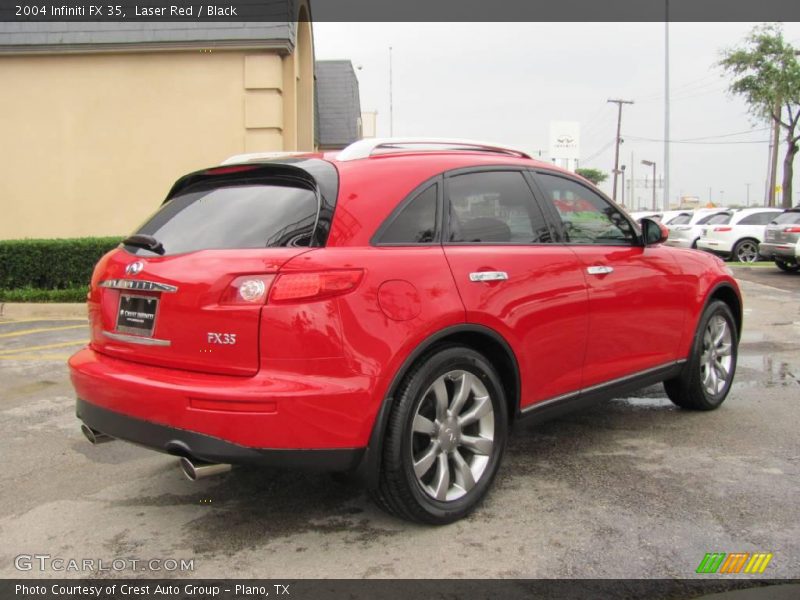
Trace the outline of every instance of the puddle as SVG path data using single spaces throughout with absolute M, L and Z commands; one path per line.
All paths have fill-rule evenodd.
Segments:
M 738 365 L 737 380 L 751 381 L 767 387 L 800 385 L 800 369 L 786 360 L 769 355 L 741 353 L 738 357 Z M 755 378 L 747 376 L 743 369 L 747 369 L 760 372 Z

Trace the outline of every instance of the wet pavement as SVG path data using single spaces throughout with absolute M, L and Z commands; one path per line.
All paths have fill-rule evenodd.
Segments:
M 773 274 L 754 268 L 737 270 L 746 300 L 745 327 L 735 385 L 723 407 L 711 413 L 692 413 L 674 408 L 658 385 L 549 423 L 517 426 L 496 483 L 485 502 L 471 517 L 443 529 L 412 525 L 385 515 L 373 505 L 359 487 L 326 476 L 267 469 L 239 468 L 227 475 L 190 483 L 180 473 L 175 459 L 120 442 L 91 446 L 79 432 L 64 359 L 84 342 L 88 334 L 83 320 L 0 322 L 0 454 L 6 459 L 0 480 L 0 577 L 84 576 L 98 573 L 18 571 L 13 564 L 19 554 L 45 554 L 66 559 L 184 559 L 193 560 L 192 572 L 111 570 L 99 576 L 380 577 L 628 577 L 692 577 L 706 552 L 772 552 L 773 558 L 763 576 L 781 578 L 800 575 L 800 275 Z

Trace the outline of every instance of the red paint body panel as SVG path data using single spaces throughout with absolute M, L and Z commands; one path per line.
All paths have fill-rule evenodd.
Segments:
M 302 449 L 362 448 L 368 444 L 382 404 L 407 359 L 433 336 L 450 327 L 472 323 L 491 329 L 508 344 L 519 366 L 520 408 L 687 357 L 703 307 L 713 289 L 723 283 L 739 290 L 719 260 L 703 253 L 663 247 L 619 247 L 563 245 L 442 245 L 387 247 L 370 245 L 375 232 L 409 192 L 446 171 L 471 166 L 510 166 L 556 170 L 552 165 L 507 156 L 465 152 L 440 153 L 426 152 L 333 163 L 339 174 L 338 198 L 326 248 L 291 247 L 250 250 L 206 250 L 175 256 L 141 258 L 119 248 L 103 257 L 95 270 L 88 304 L 92 330 L 91 345 L 69 359 L 71 377 L 78 396 L 87 402 L 138 419 L 200 433 L 253 448 Z M 284 304 L 220 305 L 221 296 L 233 279 L 241 275 L 315 272 L 335 269 L 363 270 L 363 276 L 355 289 L 319 300 Z M 112 340 L 102 332 L 114 330 L 120 291 L 97 287 L 101 280 L 125 278 L 125 268 L 137 259 L 146 264 L 138 278 L 179 287 L 176 293 L 151 293 L 160 300 L 153 338 L 169 340 L 170 346 L 141 345 Z M 509 279 L 501 282 L 471 282 L 470 272 L 505 271 Z M 235 334 L 237 342 L 228 346 L 208 343 L 208 332 Z M 613 272 L 599 277 L 586 274 L 587 266 L 613 266 Z
M 586 286 L 581 263 L 568 247 L 556 245 L 526 246 L 488 246 L 482 247 L 445 245 L 445 252 L 467 311 L 466 321 L 483 325 L 499 333 L 514 348 L 520 368 L 521 407 L 579 389 L 582 383 L 582 370 L 588 335 L 588 306 Z M 493 282 L 474 282 L 469 279 L 470 272 L 501 271 L 507 273 L 509 280 Z

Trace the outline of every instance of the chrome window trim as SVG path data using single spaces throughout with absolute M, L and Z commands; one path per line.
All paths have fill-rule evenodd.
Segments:
M 117 333 L 106 331 L 102 331 L 103 335 L 113 340 L 117 341 L 149 346 L 170 346 L 172 341 L 168 340 L 147 337 L 132 335 Z
M 142 291 L 149 291 L 169 293 L 173 293 L 178 291 L 178 286 L 145 280 L 121 279 L 102 280 L 98 285 L 103 288 Z

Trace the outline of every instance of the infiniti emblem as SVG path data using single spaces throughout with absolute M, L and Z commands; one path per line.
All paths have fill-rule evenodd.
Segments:
M 135 262 L 130 264 L 126 267 L 125 273 L 128 275 L 136 275 L 142 271 L 145 265 L 140 261 Z

